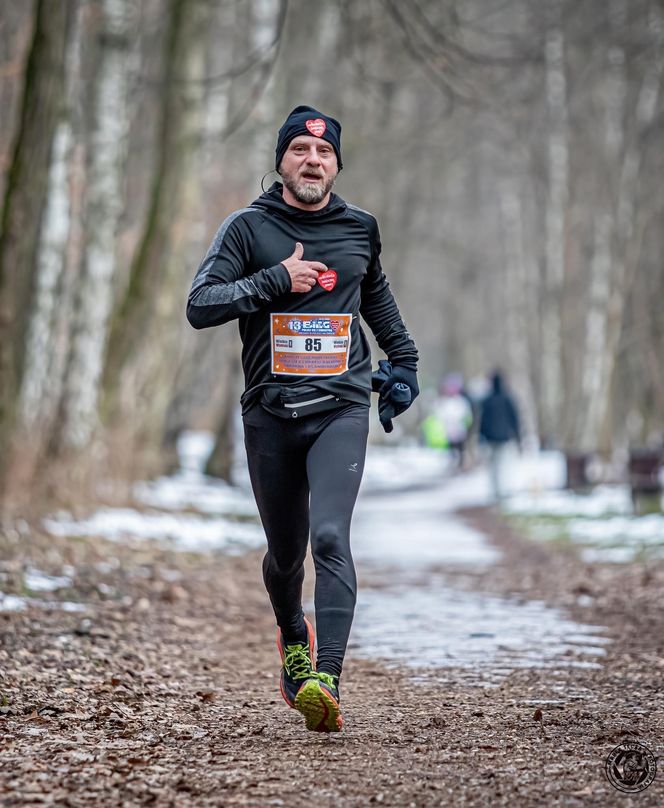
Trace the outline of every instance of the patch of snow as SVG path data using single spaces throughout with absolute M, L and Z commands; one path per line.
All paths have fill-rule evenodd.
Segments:
M 633 509 L 630 492 L 628 486 L 599 486 L 587 494 L 580 494 L 566 490 L 541 492 L 537 494 L 521 494 L 510 498 L 503 503 L 503 509 L 510 513 L 530 515 L 573 516 L 598 517 L 608 514 L 631 514 Z
M 373 446 L 368 447 L 361 491 L 365 493 L 388 491 L 403 491 L 412 488 L 435 485 L 444 481 L 454 488 L 472 489 L 473 493 L 467 500 L 467 504 L 486 504 L 492 501 L 487 468 L 480 468 L 467 473 L 450 476 L 451 464 L 449 453 L 438 450 L 416 446 Z M 551 451 L 519 454 L 515 449 L 508 447 L 503 465 L 504 477 L 502 482 L 504 490 L 509 494 L 523 492 L 536 497 L 551 489 L 561 488 L 565 482 L 565 461 L 563 453 Z M 454 484 L 459 480 L 463 480 L 461 486 Z
M 85 612 L 88 608 L 86 604 L 73 602 L 49 601 L 41 601 L 34 599 L 30 600 L 30 604 L 42 607 L 46 609 L 59 609 L 68 612 Z
M 197 474 L 202 475 L 209 457 L 213 450 L 215 442 L 215 436 L 212 432 L 200 430 L 185 430 L 177 437 L 176 448 L 181 469 Z
M 576 601 L 579 606 L 584 607 L 591 607 L 595 601 L 594 597 L 586 594 L 582 594 L 577 597 Z
M 582 549 L 580 553 L 581 559 L 587 563 L 595 563 L 600 562 L 622 564 L 634 561 L 636 553 L 634 547 L 606 547 L 594 548 L 588 547 Z
M 521 492 L 527 492 L 534 496 L 551 489 L 559 489 L 565 485 L 566 477 L 565 456 L 560 452 L 552 451 L 530 452 L 518 453 L 515 447 L 510 447 L 507 452 L 506 461 L 504 465 L 504 489 L 507 494 L 515 494 Z
M 584 561 L 589 562 L 630 563 L 641 553 L 645 552 L 648 557 L 664 558 L 664 514 L 651 514 L 640 517 L 616 517 L 600 520 L 573 519 L 565 526 L 573 542 L 590 546 L 584 548 L 581 554 Z
M 586 543 L 615 544 L 649 544 L 660 545 L 664 548 L 664 514 L 652 514 L 644 516 L 628 518 L 619 516 L 600 520 L 574 519 L 567 524 L 567 530 L 573 540 Z
M 72 582 L 72 578 L 68 576 L 50 576 L 35 568 L 28 567 L 23 576 L 24 584 L 26 588 L 34 592 L 43 591 L 56 591 L 71 586 Z
M 165 510 L 180 510 L 189 509 L 212 515 L 230 515 L 258 517 L 258 513 L 253 497 L 250 492 L 232 486 L 218 479 L 188 472 L 179 472 L 173 475 L 158 478 L 152 481 L 136 483 L 133 489 L 133 495 L 138 502 L 144 505 Z
M 23 611 L 29 607 L 34 607 L 46 610 L 60 610 L 68 612 L 83 612 L 87 610 L 86 604 L 63 601 L 43 601 L 36 598 L 31 598 L 8 595 L 0 592 L 0 612 L 14 612 Z
M 445 452 L 417 446 L 368 446 L 361 487 L 363 493 L 399 490 L 435 484 L 444 479 L 450 468 L 449 455 Z
M 58 518 L 44 519 L 44 526 L 52 535 L 65 536 L 97 536 L 120 542 L 129 539 L 152 539 L 170 542 L 177 550 L 190 551 L 230 549 L 239 545 L 252 548 L 261 546 L 264 541 L 263 530 L 256 524 L 235 522 L 221 518 L 209 519 L 195 515 L 152 512 L 146 513 L 127 508 L 108 508 L 99 510 L 87 519 L 78 520 L 60 514 Z
M 549 523 L 535 524 L 532 529 L 533 538 L 544 540 L 556 538 L 563 532 L 575 543 L 588 546 L 581 551 L 583 561 L 593 562 L 630 563 L 641 551 L 646 550 L 649 556 L 664 557 L 664 514 L 633 515 L 633 505 L 629 487 L 625 485 L 605 486 L 597 487 L 587 494 L 580 494 L 570 491 L 542 492 L 536 496 L 522 494 L 511 498 L 503 504 L 503 509 L 510 514 L 547 517 L 554 517 L 559 520 L 556 524 Z
M 222 480 L 204 474 L 205 465 L 214 445 L 215 437 L 211 432 L 188 430 L 180 435 L 177 442 L 177 449 L 180 465 L 180 469 L 172 475 L 160 477 L 154 480 L 137 482 L 133 488 L 133 496 L 138 503 L 154 508 L 171 511 L 191 510 L 210 515 L 232 515 L 258 518 L 258 514 L 254 499 L 250 491 L 243 488 L 232 486 Z
M 120 568 L 121 565 L 120 560 L 114 557 L 110 557 L 107 561 L 97 562 L 94 566 L 99 573 L 103 575 L 107 575 Z
M 27 600 L 24 598 L 12 595 L 7 595 L 1 592 L 0 593 L 0 612 L 19 611 L 23 611 L 27 605 Z

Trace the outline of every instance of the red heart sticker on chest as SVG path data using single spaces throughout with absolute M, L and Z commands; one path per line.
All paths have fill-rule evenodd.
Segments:
M 306 127 L 312 135 L 317 137 L 321 137 L 326 130 L 326 124 L 323 119 L 317 118 L 319 119 L 310 119 L 305 122 Z
M 329 292 L 335 287 L 337 280 L 337 275 L 336 271 L 332 269 L 328 269 L 328 270 L 319 274 L 318 278 L 318 282 L 325 290 Z

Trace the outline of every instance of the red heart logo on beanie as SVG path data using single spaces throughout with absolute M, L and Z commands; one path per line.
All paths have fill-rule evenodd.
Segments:
M 328 269 L 328 270 L 319 274 L 318 278 L 318 282 L 325 290 L 329 292 L 335 287 L 337 280 L 337 275 L 336 271 L 332 269 Z
M 319 118 L 315 119 L 310 119 L 305 122 L 306 127 L 311 134 L 317 137 L 322 137 L 326 130 L 326 124 L 324 120 Z

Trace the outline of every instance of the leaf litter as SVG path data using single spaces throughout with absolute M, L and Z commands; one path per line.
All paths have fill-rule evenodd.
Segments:
M 546 546 L 521 539 L 493 511 L 479 508 L 462 513 L 468 523 L 490 535 L 502 559 L 473 573 L 450 573 L 449 585 L 495 595 L 517 595 L 566 609 L 573 619 L 605 625 L 612 638 L 599 668 L 515 669 L 496 682 L 468 682 L 464 671 L 447 668 L 442 681 L 429 670 L 386 666 L 381 661 L 348 656 L 343 680 L 344 732 L 336 736 L 307 734 L 296 714 L 280 698 L 273 618 L 260 576 L 260 551 L 229 557 L 176 552 L 160 546 L 132 547 L 91 538 L 75 542 L 34 532 L 29 541 L 2 546 L 3 572 L 28 565 L 50 576 L 72 578 L 60 601 L 84 604 L 85 615 L 25 600 L 25 609 L 0 612 L 0 743 L 4 775 L 0 784 L 0 804 L 218 806 L 307 805 L 314 803 L 353 806 L 374 803 L 397 806 L 513 806 L 619 804 L 619 796 L 603 775 L 605 757 L 621 740 L 641 740 L 658 756 L 663 732 L 661 598 L 664 570 L 661 563 L 614 565 L 584 563 L 570 547 Z M 660 777 L 638 797 L 640 806 L 662 805 L 662 781 Z M 23 597 L 9 585 L 10 575 L 2 579 L 5 596 Z M 59 590 L 44 592 L 50 604 L 58 604 Z M 308 565 L 306 595 L 311 598 L 312 568 Z

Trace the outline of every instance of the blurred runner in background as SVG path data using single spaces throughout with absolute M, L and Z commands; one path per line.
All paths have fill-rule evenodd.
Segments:
M 465 447 L 472 428 L 474 416 L 471 402 L 463 390 L 463 377 L 457 373 L 449 373 L 441 384 L 438 399 L 434 402 L 431 412 L 423 422 L 422 427 L 426 445 L 432 448 L 449 450 L 454 469 L 463 469 Z
M 480 439 L 488 446 L 490 454 L 489 461 L 489 467 L 492 488 L 495 500 L 500 500 L 505 494 L 504 478 L 504 468 L 508 446 L 514 440 L 520 449 L 521 441 L 519 418 L 516 405 L 510 394 L 506 391 L 502 375 L 498 370 L 491 375 L 492 390 L 482 403 L 479 430 Z

